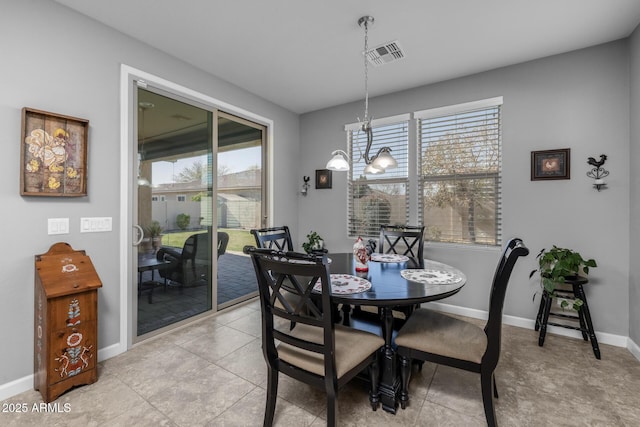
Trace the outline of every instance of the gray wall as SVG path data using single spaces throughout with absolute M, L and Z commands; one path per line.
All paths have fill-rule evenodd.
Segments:
M 1 234 L 5 247 L 0 278 L 0 321 L 4 347 L 11 350 L 0 352 L 0 386 L 32 374 L 33 328 L 33 255 L 44 252 L 55 242 L 62 240 L 89 253 L 105 286 L 99 292 L 100 349 L 118 343 L 120 310 L 119 253 L 123 248 L 119 238 L 120 116 L 120 67 L 123 63 L 274 120 L 274 224 L 289 224 L 299 246 L 309 229 L 319 231 L 332 251 L 349 251 L 353 242 L 345 236 L 346 174 L 333 173 L 333 190 L 310 190 L 307 198 L 299 195 L 303 175 L 314 176 L 314 170 L 323 168 L 331 150 L 347 146 L 343 126 L 363 115 L 361 101 L 304 115 L 300 119 L 292 113 L 47 0 L 3 2 L 0 18 L 0 51 L 4 55 L 0 73 L 0 121 L 6 160 L 0 170 Z M 638 120 L 629 123 L 631 101 L 631 117 L 638 117 L 640 101 L 640 36 L 637 29 L 630 43 L 622 41 L 372 99 L 370 112 L 377 117 L 502 95 L 504 100 L 504 237 L 522 236 L 533 252 L 553 244 L 573 247 L 600 262 L 587 289 L 597 330 L 626 336 L 629 332 L 636 343 L 640 342 L 640 315 L 632 310 L 640 304 L 639 272 L 630 265 L 640 254 L 640 229 L 628 219 L 640 213 L 640 175 L 630 168 L 630 159 L 638 158 L 640 131 Z M 84 198 L 24 198 L 19 196 L 20 111 L 23 106 L 90 119 L 88 196 Z M 470 277 L 464 291 L 446 302 L 486 310 L 488 286 L 497 256 L 497 250 L 428 246 L 427 256 L 461 267 Z M 572 151 L 572 179 L 568 181 L 529 182 L 529 154 L 531 150 L 571 147 Z M 537 308 L 530 300 L 538 285 L 527 277 L 535 263 L 533 254 L 515 269 L 504 313 L 532 319 Z M 609 189 L 599 193 L 592 189 L 586 174 L 586 157 L 608 153 Z M 115 232 L 88 234 L 78 233 L 80 216 L 111 216 Z M 46 218 L 70 217 L 71 234 L 57 237 L 46 234 Z M 629 45 L 631 49 L 631 100 L 629 96 Z M 372 73 L 370 84 L 375 87 L 375 73 L 384 73 L 382 67 Z
M 640 222 L 638 218 L 640 214 L 640 169 L 636 163 L 640 157 L 640 25 L 634 32 L 630 40 L 630 114 L 630 152 L 629 161 L 632 166 L 630 173 L 630 215 L 632 219 L 630 223 L 630 278 L 629 307 L 630 316 L 629 329 L 629 336 L 636 344 L 640 345 L 640 297 L 640 265 L 636 264 L 640 257 Z
M 108 28 L 51 1 L 30 0 L 26 1 L 3 1 L 0 16 L 0 51 L 4 60 L 0 72 L 0 125 L 2 129 L 3 165 L 0 169 L 0 201 L 2 205 L 0 228 L 4 250 L 0 280 L 0 322 L 4 350 L 0 352 L 0 386 L 33 373 L 33 307 L 34 255 L 45 252 L 56 241 L 66 241 L 77 249 L 84 249 L 91 257 L 104 286 L 99 292 L 99 349 L 124 341 L 119 335 L 120 302 L 119 253 L 125 248 L 119 238 L 120 216 L 120 65 L 126 64 L 273 120 L 275 160 L 274 176 L 276 221 L 289 224 L 293 230 L 297 230 L 297 216 L 295 212 L 297 185 L 292 178 L 298 157 L 299 124 L 298 116 L 247 92 Z M 88 151 L 88 196 L 81 198 L 29 198 L 19 196 L 19 175 L 21 110 L 24 106 L 90 120 Z M 87 216 L 108 216 L 113 218 L 113 233 L 79 234 L 79 218 Z M 71 234 L 59 236 L 47 236 L 47 218 L 69 217 Z
M 539 250 L 553 244 L 573 248 L 598 261 L 599 267 L 592 271 L 587 293 L 597 331 L 627 336 L 629 328 L 629 146 L 629 78 L 628 41 L 616 42 L 371 99 L 368 111 L 376 118 L 503 95 L 503 238 L 521 236 L 533 253 L 515 267 L 505 305 L 505 314 L 533 320 L 538 307 L 531 297 L 539 289 L 537 281 L 528 279 L 528 274 L 535 266 L 535 256 Z M 346 148 L 344 124 L 354 122 L 362 115 L 362 101 L 301 115 L 302 174 L 311 175 L 315 169 L 324 168 L 332 149 Z M 308 197 L 299 203 L 299 228 L 301 235 L 312 229 L 321 234 L 330 250 L 349 250 L 354 242 L 346 237 L 346 174 L 333 172 L 333 190 L 310 190 Z M 488 290 L 498 256 L 498 250 L 440 246 L 429 244 L 426 251 L 427 257 L 457 266 L 468 275 L 468 284 L 460 293 L 444 302 L 474 309 L 487 310 Z M 530 182 L 530 151 L 571 147 L 571 180 Z M 588 157 L 603 154 L 610 156 L 605 168 L 611 171 L 608 190 L 599 192 L 592 188 L 592 180 L 586 177 Z M 370 87 L 375 88 L 376 75 L 385 73 L 385 67 L 370 72 Z

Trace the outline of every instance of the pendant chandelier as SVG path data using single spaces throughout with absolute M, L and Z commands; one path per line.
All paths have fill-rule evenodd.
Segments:
M 367 56 L 369 51 L 368 44 L 368 27 L 374 23 L 374 18 L 371 16 L 363 16 L 358 21 L 358 25 L 364 28 L 365 35 L 364 42 L 364 73 L 365 95 L 365 108 L 364 117 L 361 123 L 361 130 L 365 133 L 367 140 L 366 150 L 362 156 L 365 162 L 366 166 L 364 170 L 364 174 L 378 174 L 383 173 L 388 169 L 397 167 L 397 162 L 390 153 L 392 149 L 386 146 L 379 149 L 375 155 L 370 156 L 370 152 L 373 141 L 373 132 L 371 124 L 371 119 L 368 113 L 368 102 L 369 98 L 368 91 L 368 60 Z M 327 164 L 325 168 L 336 171 L 345 171 L 349 170 L 349 162 L 348 155 L 342 150 L 336 150 L 332 152 L 332 157 Z

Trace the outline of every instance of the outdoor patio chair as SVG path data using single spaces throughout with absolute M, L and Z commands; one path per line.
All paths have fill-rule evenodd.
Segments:
M 158 260 L 162 260 L 170 262 L 169 266 L 159 270 L 160 276 L 183 286 L 190 286 L 203 285 L 207 283 L 207 276 L 211 263 L 209 237 L 209 233 L 197 233 L 188 237 L 185 241 L 182 249 L 167 247 L 163 247 L 159 249 L 156 256 Z M 229 238 L 228 234 L 224 232 L 217 232 L 218 240 L 217 257 L 225 253 Z

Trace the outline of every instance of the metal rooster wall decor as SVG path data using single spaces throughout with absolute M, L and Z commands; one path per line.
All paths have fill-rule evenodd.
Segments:
M 596 159 L 592 157 L 589 157 L 587 163 L 593 167 L 588 173 L 587 171 L 587 176 L 595 180 L 593 185 L 598 191 L 607 186 L 603 178 L 608 176 L 609 172 L 602 167 L 607 160 L 607 156 L 604 154 L 600 155 L 600 160 L 596 161 Z

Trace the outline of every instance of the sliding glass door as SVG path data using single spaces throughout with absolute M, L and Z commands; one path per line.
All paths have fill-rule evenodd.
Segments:
M 217 205 L 218 231 L 226 234 L 229 240 L 225 254 L 218 258 L 218 280 L 217 297 L 219 310 L 257 295 L 257 285 L 250 259 L 241 252 L 244 245 L 255 245 L 254 239 L 249 230 L 260 227 L 265 217 L 265 164 L 264 157 L 265 127 L 229 114 L 218 112 L 218 118 Z
M 133 209 L 133 222 L 138 224 L 141 240 L 137 245 L 134 316 L 138 340 L 212 310 L 224 308 L 257 295 L 257 287 L 250 259 L 242 253 L 242 248 L 254 241 L 249 229 L 260 227 L 265 216 L 265 127 L 149 86 L 137 89 L 137 163 Z
M 145 234 L 138 247 L 137 319 L 137 335 L 141 336 L 212 309 L 212 246 L 214 229 L 210 208 L 213 195 L 213 112 L 155 91 L 138 88 L 138 131 L 137 222 Z

